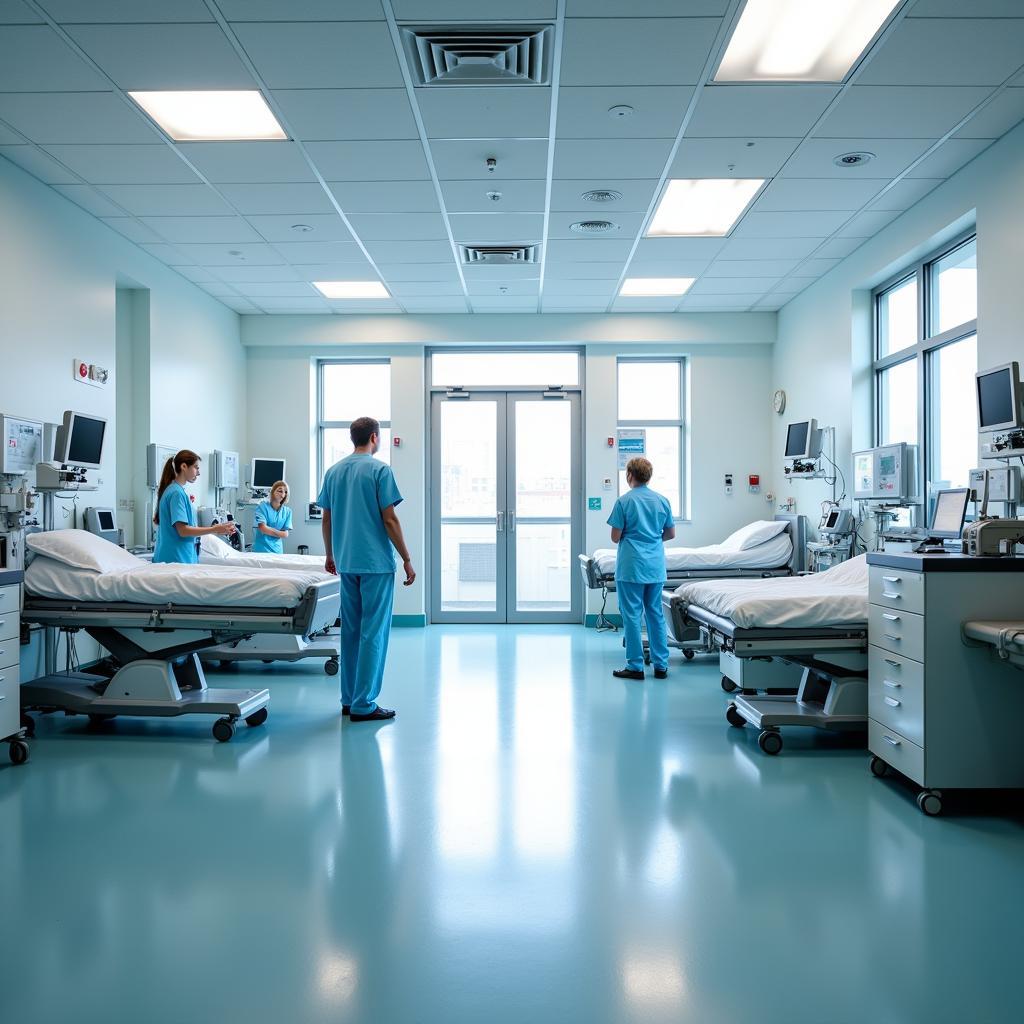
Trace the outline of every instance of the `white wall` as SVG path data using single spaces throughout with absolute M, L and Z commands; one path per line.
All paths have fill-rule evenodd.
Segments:
M 907 265 L 977 222 L 978 256 L 978 359 L 980 368 L 1024 357 L 1024 291 L 1020 283 L 1024 255 L 1024 124 L 1014 130 L 871 239 L 780 311 L 773 375 L 776 386 L 786 389 L 790 405 L 774 426 L 773 452 L 783 450 L 785 423 L 810 417 L 837 426 L 840 464 L 850 480 L 852 450 L 872 444 L 871 325 L 870 290 Z M 822 483 L 794 481 L 789 488 L 780 487 L 780 496 L 790 493 L 798 498 L 798 509 L 812 515 L 828 492 Z M 973 422 L 965 417 L 965 429 L 974 430 Z

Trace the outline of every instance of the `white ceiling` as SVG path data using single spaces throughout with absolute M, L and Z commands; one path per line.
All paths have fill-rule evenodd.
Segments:
M 240 313 L 775 310 L 1024 119 L 1024 3 L 1019 0 L 907 0 L 844 85 L 709 85 L 743 0 L 520 0 L 502 5 L 460 0 L 0 0 L 0 152 Z M 553 86 L 415 88 L 398 37 L 400 25 L 480 24 L 486 22 L 554 24 Z M 125 97 L 128 90 L 260 88 L 284 126 L 290 141 L 173 144 Z M 643 230 L 666 177 L 767 177 L 770 181 L 728 238 L 644 238 Z M 502 269 L 459 266 L 458 244 L 541 243 L 541 263 Z M 318 296 L 312 280 L 382 278 L 393 302 L 333 302 Z M 617 299 L 625 276 L 697 277 L 684 299 Z M 569 225 L 597 217 L 617 224 L 609 236 L 580 238 Z M 853 150 L 875 154 L 864 167 L 839 168 L 833 157 Z M 623 193 L 614 204 L 585 203 L 580 194 L 596 188 Z M 624 119 L 608 115 L 619 104 L 635 109 Z

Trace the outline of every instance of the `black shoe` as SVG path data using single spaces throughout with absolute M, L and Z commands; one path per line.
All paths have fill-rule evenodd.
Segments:
M 656 668 L 654 671 L 654 677 L 659 680 L 668 678 L 668 668 L 660 669 Z
M 342 704 L 342 716 L 349 716 L 351 711 L 350 705 Z
M 613 670 L 613 676 L 617 678 L 642 681 L 645 679 L 645 675 L 643 671 L 636 670 L 632 670 L 628 668 L 617 670 Z
M 395 710 L 385 708 L 378 706 L 374 711 L 368 714 L 355 714 L 350 712 L 350 721 L 354 722 L 367 721 L 381 721 L 393 719 L 396 714 Z

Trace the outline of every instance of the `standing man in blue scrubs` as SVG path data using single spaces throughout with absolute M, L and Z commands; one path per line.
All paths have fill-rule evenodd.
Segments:
M 327 470 L 317 502 L 323 510 L 322 532 L 326 550 L 326 572 L 339 574 L 341 633 L 340 664 L 342 713 L 355 722 L 394 719 L 395 711 L 381 707 L 376 703 L 382 684 L 391 625 L 395 570 L 394 548 L 402 559 L 406 587 L 415 581 L 415 573 L 395 508 L 403 500 L 389 466 L 373 457 L 380 448 L 380 425 L 374 418 L 362 417 L 351 423 L 350 434 L 354 451 Z
M 627 493 L 618 498 L 607 521 L 611 528 L 611 540 L 618 545 L 615 574 L 616 591 L 624 628 L 627 664 L 625 669 L 612 671 L 616 678 L 644 680 L 641 616 L 646 619 L 650 651 L 656 679 L 665 679 L 668 673 L 668 652 L 666 626 L 661 601 L 661 593 L 667 574 L 663 543 L 676 537 L 669 499 L 647 487 L 653 473 L 652 464 L 644 457 L 630 459 L 626 468 Z

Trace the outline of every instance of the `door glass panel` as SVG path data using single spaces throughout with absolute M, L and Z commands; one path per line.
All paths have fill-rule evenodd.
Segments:
M 440 409 L 441 441 L 441 514 L 443 519 L 455 517 L 479 517 L 494 518 L 497 510 L 497 402 L 468 400 L 442 402 Z
M 516 611 L 568 611 L 571 607 L 571 587 L 572 581 L 570 559 L 571 523 L 535 523 L 519 521 L 516 526 Z
M 440 545 L 441 611 L 495 611 L 497 606 L 497 537 L 495 524 L 445 522 L 441 524 Z
M 568 518 L 571 514 L 571 405 L 569 400 L 552 400 L 542 401 L 519 401 L 514 403 L 515 413 L 516 463 L 515 469 L 517 517 Z

